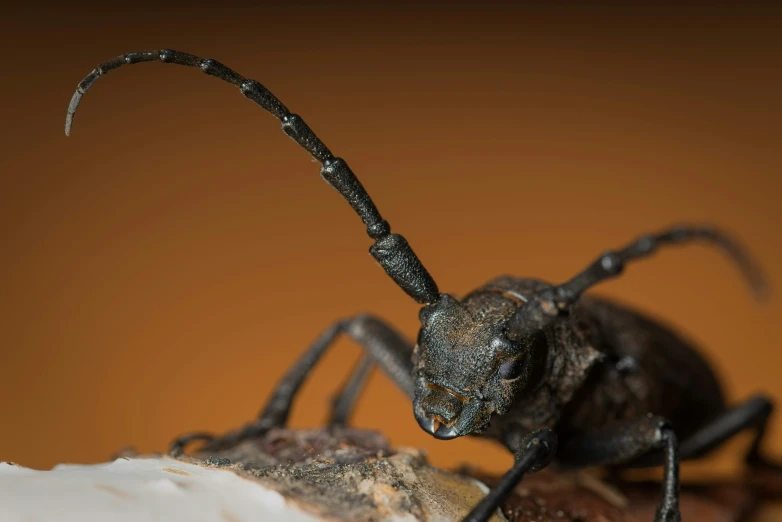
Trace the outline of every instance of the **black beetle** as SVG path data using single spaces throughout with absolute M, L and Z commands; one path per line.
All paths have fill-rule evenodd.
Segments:
M 766 396 L 757 396 L 730 408 L 708 363 L 692 347 L 673 332 L 638 313 L 604 300 L 582 295 L 589 287 L 620 274 L 628 262 L 650 256 L 659 246 L 697 241 L 710 242 L 722 247 L 738 265 L 756 293 L 763 295 L 768 287 L 756 266 L 731 238 L 709 227 L 682 226 L 643 236 L 619 250 L 604 253 L 574 278 L 556 285 L 535 279 L 504 276 L 493 280 L 459 300 L 440 290 L 402 235 L 393 233 L 344 159 L 335 157 L 298 115 L 292 113 L 259 82 L 245 78 L 219 62 L 172 50 L 129 53 L 101 64 L 80 83 L 68 107 L 65 130 L 69 135 L 73 116 L 83 95 L 99 77 L 125 64 L 156 61 L 200 68 L 203 72 L 237 86 L 242 94 L 282 121 L 282 130 L 322 164 L 321 176 L 345 198 L 364 223 L 374 242 L 369 251 L 395 283 L 422 306 L 420 313 L 421 329 L 414 347 L 382 320 L 365 314 L 335 323 L 314 343 L 282 379 L 259 418 L 241 429 L 217 438 L 200 432 L 178 438 L 170 449 L 176 453 L 193 440 L 206 440 L 205 450 L 229 446 L 285 425 L 295 393 L 336 336 L 346 333 L 367 351 L 334 404 L 332 422 L 344 425 L 371 366 L 377 363 L 413 401 L 413 414 L 423 430 L 442 440 L 467 435 L 482 435 L 499 441 L 516 455 L 516 462 L 495 488 L 464 519 L 471 522 L 488 520 L 526 472 L 542 469 L 552 461 L 563 467 L 610 466 L 664 466 L 662 493 L 655 521 L 680 521 L 678 468 L 680 460 L 700 457 L 743 429 L 752 428 L 757 432 L 746 458 L 749 465 L 778 468 L 762 456 L 760 446 L 773 405 Z

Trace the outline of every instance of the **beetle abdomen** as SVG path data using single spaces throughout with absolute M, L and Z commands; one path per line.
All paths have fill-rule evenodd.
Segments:
M 607 355 L 607 363 L 597 370 L 588 385 L 593 389 L 585 395 L 611 394 L 610 386 L 625 390 L 624 397 L 617 398 L 626 416 L 649 413 L 665 417 L 671 421 L 680 438 L 685 437 L 725 410 L 725 399 L 719 382 L 711 366 L 692 344 L 666 326 L 635 311 L 603 299 L 586 296 L 580 300 L 578 314 L 582 321 L 589 324 L 594 347 Z

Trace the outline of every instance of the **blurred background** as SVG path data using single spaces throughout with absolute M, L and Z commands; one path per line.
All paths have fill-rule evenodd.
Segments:
M 83 101 L 71 138 L 62 135 L 66 107 L 75 86 L 96 64 L 129 51 L 168 47 L 217 59 L 269 87 L 291 110 L 300 113 L 333 151 L 347 159 L 395 230 L 405 234 L 443 290 L 461 295 L 503 272 L 561 281 L 580 270 L 602 251 L 677 222 L 712 222 L 735 234 L 757 256 L 776 290 L 782 290 L 781 180 L 782 9 L 770 5 L 739 2 L 686 7 L 669 3 L 524 5 L 314 5 L 298 3 L 223 6 L 134 2 L 122 5 L 36 3 L 7 8 L 0 23 L 4 60 L 0 212 L 0 458 L 43 469 L 60 462 L 98 462 L 127 444 L 145 452 L 163 450 L 174 436 L 192 430 L 225 431 L 254 417 L 280 376 L 315 337 L 334 320 L 365 310 L 383 316 L 414 340 L 418 308 L 383 273 L 366 252 L 371 243 L 350 207 L 318 177 L 318 165 L 279 130 L 279 123 L 225 84 L 191 69 L 151 63 L 123 68 L 100 80 Z M 715 250 L 694 246 L 666 250 L 596 289 L 665 321 L 696 342 L 714 363 L 733 401 L 760 390 L 782 399 L 780 298 L 758 306 L 733 266 Z M 414 422 L 409 401 L 378 372 L 357 409 L 355 424 L 383 431 L 394 444 L 426 448 L 435 464 L 452 465 L 467 461 L 497 472 L 511 463 L 511 456 L 491 443 L 464 439 L 441 443 L 429 437 Z M 313 374 L 292 414 L 293 426 L 318 426 L 326 418 L 328 400 L 360 352 L 351 342 L 341 341 Z M 732 473 L 748 441 L 746 436 L 726 446 L 713 460 L 684 470 Z M 782 419 L 771 420 L 768 449 L 782 460 Z

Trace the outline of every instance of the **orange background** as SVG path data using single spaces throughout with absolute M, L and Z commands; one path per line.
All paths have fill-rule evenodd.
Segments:
M 370 241 L 350 208 L 319 178 L 317 165 L 280 131 L 276 122 L 226 84 L 180 67 L 147 64 L 121 69 L 100 80 L 84 100 L 71 139 L 61 133 L 67 104 L 77 82 L 100 62 L 127 51 L 169 47 L 217 59 L 266 85 L 315 129 L 333 151 L 347 159 L 396 231 L 406 235 L 444 291 L 462 294 L 503 272 L 561 280 L 581 269 L 602 250 L 624 244 L 638 234 L 680 221 L 715 222 L 740 237 L 765 267 L 774 288 L 782 287 L 781 189 L 782 43 L 780 8 L 744 4 L 683 8 L 665 4 L 630 7 L 401 6 L 391 7 L 163 7 L 134 3 L 132 7 L 67 6 L 8 11 L 1 22 L 4 53 L 2 171 L 0 182 L 0 458 L 35 467 L 102 460 L 127 443 L 143 451 L 163 450 L 174 435 L 196 429 L 224 431 L 253 417 L 284 370 L 332 320 L 366 310 L 384 316 L 414 339 L 418 309 L 367 256 Z M 700 343 L 719 370 L 731 398 L 739 399 L 759 389 L 782 399 L 782 340 L 779 298 L 762 307 L 754 303 L 733 267 L 715 251 L 695 246 L 665 251 L 597 289 L 666 320 Z M 381 375 L 375 375 L 359 407 L 355 424 L 385 431 L 395 444 L 425 447 L 438 465 L 469 461 L 497 471 L 511 462 L 504 450 L 478 440 L 436 441 L 417 428 L 409 402 Z M 293 426 L 318 425 L 325 417 L 327 400 L 359 353 L 345 340 L 330 353 L 305 388 L 292 418 Z M 773 419 L 769 447 L 782 459 L 782 421 Z M 743 445 L 737 442 L 724 451 L 721 465 L 728 470 Z

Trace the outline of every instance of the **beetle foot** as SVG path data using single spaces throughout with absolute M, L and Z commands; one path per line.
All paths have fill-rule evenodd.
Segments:
M 220 436 L 202 432 L 187 434 L 179 437 L 172 442 L 168 453 L 173 456 L 179 456 L 184 454 L 184 450 L 186 446 L 194 442 L 201 441 L 205 442 L 197 451 L 202 452 L 217 451 L 231 448 L 246 440 L 262 436 L 275 426 L 272 425 L 268 422 L 255 421 L 246 425 L 240 429 L 230 431 Z
M 215 436 L 209 433 L 200 432 L 191 433 L 185 434 L 176 438 L 171 444 L 168 451 L 169 455 L 176 457 L 184 454 L 184 449 L 191 443 L 200 441 L 204 442 L 208 445 L 215 440 Z

